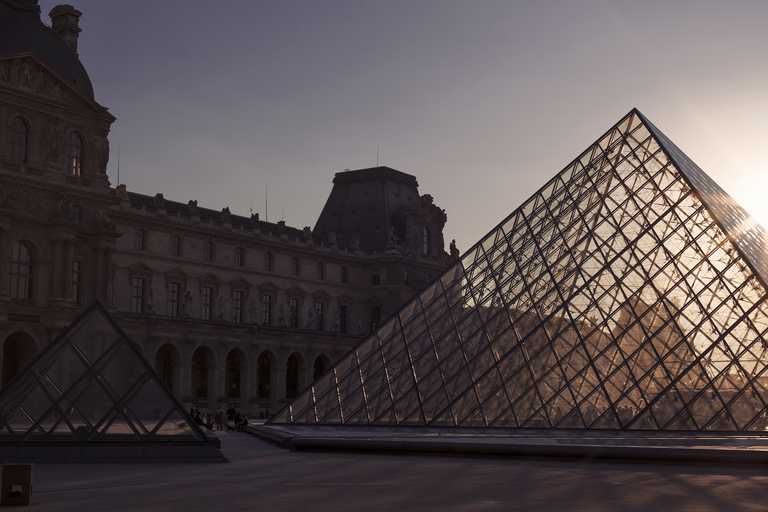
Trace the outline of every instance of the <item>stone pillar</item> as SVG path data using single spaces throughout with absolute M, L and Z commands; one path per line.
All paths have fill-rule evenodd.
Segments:
M 9 281 L 8 277 L 9 269 L 9 256 L 10 246 L 9 248 L 10 230 L 8 225 L 0 225 L 0 301 L 6 301 L 10 300 L 9 289 Z
M 62 248 L 65 240 L 61 238 L 57 238 L 53 240 L 54 247 L 51 265 L 52 283 L 50 296 L 47 298 L 50 300 L 58 300 L 62 298 Z
M 76 298 L 73 295 L 73 269 L 74 251 L 75 239 L 70 239 L 66 241 L 66 245 L 64 249 L 64 280 L 63 282 L 64 298 L 69 301 L 75 302 Z
M 105 305 L 111 309 L 115 306 L 114 294 L 113 271 L 113 261 L 114 249 L 112 248 L 105 251 L 105 278 L 106 296 Z
M 175 390 L 176 395 L 181 400 L 188 399 L 194 403 L 194 390 L 192 389 L 191 376 L 191 362 L 182 356 L 179 365 L 179 389 Z
M 96 275 L 95 290 L 95 298 L 103 303 L 105 302 L 104 294 L 105 286 L 105 266 L 104 264 L 105 260 L 104 256 L 106 251 L 105 247 L 94 247 L 96 268 L 95 271 Z
M 287 362 L 284 358 L 281 362 L 279 354 L 278 354 L 278 360 L 275 366 L 274 375 L 271 376 L 271 395 L 276 406 L 275 412 L 281 408 L 286 398 L 286 384 Z

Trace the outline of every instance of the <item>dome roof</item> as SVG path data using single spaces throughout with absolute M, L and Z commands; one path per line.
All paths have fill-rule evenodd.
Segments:
M 92 84 L 84 67 L 77 56 L 69 47 L 60 36 L 42 23 L 38 13 L 28 10 L 13 8 L 0 2 L 0 57 L 11 54 L 32 52 L 90 98 L 94 99 Z

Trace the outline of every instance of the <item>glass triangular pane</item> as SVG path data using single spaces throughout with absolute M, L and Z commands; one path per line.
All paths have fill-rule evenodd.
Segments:
M 133 350 L 128 347 L 127 342 L 121 341 L 117 349 L 112 352 L 108 358 L 95 367 L 100 377 L 112 390 L 119 397 L 124 396 L 146 371 L 146 367 Z
M 204 439 L 199 430 L 192 427 L 187 418 L 181 411 L 174 410 L 166 420 L 160 424 L 156 432 L 152 438 L 159 441 L 166 440 L 172 440 L 176 441 L 189 440 L 199 441 Z
M 113 323 L 102 309 L 96 308 L 89 312 L 76 324 L 67 330 L 66 335 L 72 343 L 85 357 L 92 364 L 114 344 L 120 337 L 119 331 L 115 327 Z

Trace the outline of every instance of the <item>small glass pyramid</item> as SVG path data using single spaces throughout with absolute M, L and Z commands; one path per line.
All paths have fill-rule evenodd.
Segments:
M 212 444 L 191 418 L 100 303 L 95 303 L 76 320 L 13 380 L 0 394 L 0 442 L 61 441 L 84 442 L 113 441 L 144 442 L 199 442 L 207 445 Z
M 269 421 L 278 424 L 597 429 L 673 431 L 760 432 L 767 431 L 768 363 L 766 284 L 768 276 L 768 238 L 763 228 L 637 110 L 633 110 L 472 248 L 463 257 Z

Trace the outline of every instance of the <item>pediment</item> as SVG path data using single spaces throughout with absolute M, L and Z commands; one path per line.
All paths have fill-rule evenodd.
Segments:
M 131 274 L 154 274 L 155 270 L 149 266 L 144 263 L 137 263 L 127 268 Z
M 265 283 L 260 286 L 259 287 L 260 292 L 263 293 L 267 292 L 276 293 L 279 291 L 279 287 L 272 282 L 270 281 Z
M 315 301 L 328 302 L 330 298 L 330 296 L 326 291 L 321 289 L 312 294 Z
M 287 292 L 288 296 L 295 297 L 302 297 L 306 295 L 307 293 L 305 290 L 298 286 L 293 286 L 289 288 L 288 287 Z
M 170 277 L 188 278 L 189 277 L 187 273 L 182 270 L 182 269 L 177 267 L 173 269 L 166 272 L 165 271 L 165 276 Z
M 219 284 L 221 281 L 219 277 L 214 274 L 210 273 L 206 273 L 198 277 L 198 280 L 202 282 L 211 282 Z
M 51 67 L 33 53 L 29 52 L 0 57 L 0 86 L 8 87 L 31 94 L 42 96 L 52 101 L 72 107 L 89 110 L 97 114 L 107 116 L 114 120 L 113 116 L 103 107 L 89 98 L 79 89 L 69 82 Z
M 240 287 L 249 288 L 254 285 L 252 285 L 252 283 L 245 279 L 241 277 L 238 277 L 230 282 L 231 287 Z

